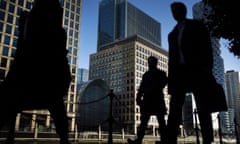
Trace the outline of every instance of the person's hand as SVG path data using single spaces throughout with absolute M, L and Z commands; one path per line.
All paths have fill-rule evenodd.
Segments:
M 142 104 L 142 94 L 141 93 L 137 93 L 137 96 L 136 101 L 137 105 L 141 106 Z

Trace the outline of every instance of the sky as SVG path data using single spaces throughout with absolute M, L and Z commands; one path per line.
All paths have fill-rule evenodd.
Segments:
M 96 53 L 97 49 L 97 35 L 98 13 L 98 8 L 99 0 L 82 0 L 82 11 L 80 29 L 80 39 L 79 60 L 78 64 L 79 68 L 89 69 L 89 60 L 90 54 Z M 167 40 L 168 34 L 173 28 L 176 23 L 172 17 L 170 9 L 170 5 L 174 0 L 127 0 L 136 7 L 141 10 L 148 15 L 159 22 L 160 22 L 161 26 L 161 38 L 162 48 L 168 51 L 168 45 Z M 230 53 L 228 49 L 222 45 L 220 50 L 222 51 L 221 55 L 224 61 L 225 72 L 231 70 L 240 71 L 240 60 L 231 53 Z M 188 18 L 192 18 L 192 6 L 201 0 L 177 0 L 186 4 L 187 8 Z

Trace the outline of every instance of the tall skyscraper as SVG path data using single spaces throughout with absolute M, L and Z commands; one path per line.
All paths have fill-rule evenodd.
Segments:
M 83 68 L 79 68 L 78 70 L 78 74 L 77 83 L 85 82 L 88 81 L 89 77 L 89 71 L 88 70 Z
M 82 1 L 80 0 L 59 0 L 64 10 L 63 15 L 63 26 L 67 33 L 67 39 L 68 59 L 71 69 L 72 77 L 73 79 L 70 85 L 68 94 L 65 98 L 65 102 L 69 119 L 70 117 L 70 130 L 74 130 L 75 125 L 76 105 L 76 95 L 77 79 L 78 59 L 78 55 L 80 35 L 80 24 Z M 17 46 L 19 17 L 22 10 L 30 11 L 32 4 L 35 0 L 0 0 L 0 80 L 2 81 L 8 72 L 10 66 L 13 61 Z M 43 126 L 46 127 L 51 127 L 51 122 L 49 112 L 44 110 L 42 111 L 24 111 L 22 114 L 18 114 L 17 119 L 17 128 L 24 128 L 28 122 L 31 128 L 35 126 L 32 124 L 38 117 L 45 118 Z M 25 125 L 20 123 L 20 121 L 24 121 Z M 27 117 L 22 115 L 27 115 L 28 119 L 23 119 Z
M 103 49 L 104 45 L 121 40 L 125 39 L 125 38 L 137 35 L 141 36 L 148 40 L 149 40 L 154 43 L 161 46 L 160 25 L 161 24 L 134 6 L 126 0 L 100 0 L 99 9 L 98 33 L 98 51 L 102 49 Z
M 240 136 L 240 134 L 239 134 L 240 130 L 240 105 L 239 107 L 240 99 L 240 72 L 238 72 L 231 70 L 233 71 L 228 71 L 225 73 L 226 89 L 227 100 L 228 108 L 229 109 L 231 113 L 229 113 L 231 119 L 230 120 L 230 125 L 228 125 L 227 130 L 233 134 L 235 134 L 235 130 L 237 130 L 239 135 L 238 135 L 239 138 Z
M 136 133 L 140 122 L 140 109 L 138 105 L 136 105 L 136 94 L 140 84 L 143 74 L 148 70 L 147 58 L 150 56 L 155 56 L 159 59 L 157 67 L 167 72 L 168 66 L 168 53 L 160 47 L 161 42 L 160 35 L 160 23 L 155 20 L 125 0 L 101 0 L 99 4 L 98 39 L 97 53 L 91 54 L 90 59 L 89 80 L 100 79 L 105 80 L 116 96 L 113 99 L 113 118 L 120 123 L 124 123 L 127 132 Z M 149 122 L 150 131 L 155 134 L 158 125 L 156 117 L 152 116 Z M 166 95 L 166 103 L 168 104 L 168 100 Z M 166 94 L 166 89 L 163 91 Z

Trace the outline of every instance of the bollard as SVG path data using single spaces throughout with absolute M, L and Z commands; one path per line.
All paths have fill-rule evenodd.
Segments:
M 101 140 L 101 125 L 99 125 L 98 130 L 98 139 Z
M 34 134 L 34 139 L 37 139 L 38 137 L 38 123 L 36 121 L 35 125 Z
M 122 140 L 126 139 L 125 138 L 125 135 L 124 128 L 122 128 Z
M 194 109 L 194 112 L 195 124 L 196 138 L 196 143 L 199 144 L 200 144 L 199 135 L 198 130 L 199 132 L 199 130 L 197 122 L 197 109 Z
M 219 113 L 217 117 L 218 119 L 219 130 L 218 128 L 219 136 L 219 138 L 220 144 L 223 144 L 222 140 L 222 136 L 221 125 L 221 121 Z

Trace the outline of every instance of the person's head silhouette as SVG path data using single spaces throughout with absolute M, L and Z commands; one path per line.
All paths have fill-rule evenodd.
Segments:
M 152 56 L 151 56 L 149 57 L 148 58 L 148 63 L 149 69 L 156 68 L 157 66 L 158 59 L 156 57 Z
M 177 22 L 179 22 L 186 19 L 187 9 L 184 3 L 180 2 L 174 2 L 171 4 L 171 8 L 172 14 L 174 18 Z

